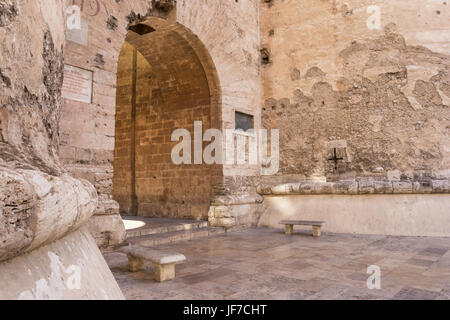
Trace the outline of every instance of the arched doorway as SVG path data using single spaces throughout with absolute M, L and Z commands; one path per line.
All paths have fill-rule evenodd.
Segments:
M 220 93 L 218 77 L 212 60 L 204 46 L 196 36 L 185 27 L 177 23 L 170 23 L 163 19 L 154 17 L 150 17 L 130 27 L 119 57 L 117 74 L 116 113 L 113 191 L 113 198 L 120 203 L 121 214 L 150 217 L 161 217 L 203 219 L 207 218 L 214 184 L 221 181 L 222 169 L 220 165 L 177 165 L 172 162 L 171 156 L 172 148 L 178 143 L 170 140 L 175 129 L 187 129 L 194 141 L 194 121 L 202 121 L 203 132 L 210 128 L 220 128 L 221 118 Z

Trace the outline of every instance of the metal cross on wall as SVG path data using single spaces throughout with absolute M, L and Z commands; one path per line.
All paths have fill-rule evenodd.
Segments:
M 337 148 L 334 148 L 333 157 L 327 160 L 330 161 L 334 161 L 334 172 L 336 173 L 338 169 L 339 160 L 340 161 L 345 159 L 343 158 L 341 158 L 337 157 Z

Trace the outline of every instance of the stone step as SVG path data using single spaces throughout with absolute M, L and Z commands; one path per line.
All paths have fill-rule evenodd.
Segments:
M 147 218 L 128 217 L 124 217 L 124 222 L 126 226 L 132 223 L 143 223 L 144 225 L 137 228 L 133 228 L 127 227 L 127 238 L 139 237 L 149 235 L 162 234 L 170 232 L 192 230 L 203 228 L 205 228 L 209 225 L 207 221 L 183 220 L 169 219 Z
M 204 228 L 196 228 L 188 230 L 176 231 L 172 231 L 164 233 L 143 235 L 142 236 L 130 237 L 125 240 L 130 244 L 138 244 L 142 246 L 151 247 L 166 244 L 183 241 L 187 241 L 195 239 L 217 235 L 226 233 L 226 230 L 224 228 L 202 227 Z

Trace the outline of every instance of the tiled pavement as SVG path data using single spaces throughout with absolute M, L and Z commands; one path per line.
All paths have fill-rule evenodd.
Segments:
M 104 255 L 127 299 L 259 299 L 442 299 L 450 299 L 450 238 L 401 237 L 330 234 L 319 238 L 314 238 L 306 232 L 297 233 L 290 237 L 284 235 L 282 230 L 264 229 L 252 229 L 247 231 L 216 236 L 185 242 L 160 246 L 159 249 L 183 253 L 187 258 L 187 264 L 177 266 L 177 279 L 171 282 L 157 283 L 153 281 L 151 266 L 145 271 L 132 274 L 127 271 L 127 257 L 116 252 Z M 369 276 L 366 269 L 370 265 L 378 265 L 381 269 L 381 290 L 369 290 L 366 283 Z

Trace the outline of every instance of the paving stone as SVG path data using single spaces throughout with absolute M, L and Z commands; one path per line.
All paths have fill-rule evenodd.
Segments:
M 216 235 L 201 239 L 160 245 L 158 249 L 183 253 L 187 258 L 186 264 L 177 266 L 177 278 L 169 283 L 158 284 L 152 280 L 151 269 L 131 275 L 127 270 L 126 256 L 108 252 L 105 257 L 127 299 L 134 299 L 300 299 L 312 300 L 317 299 L 366 299 L 370 300 L 387 299 L 449 299 L 450 291 L 450 254 L 445 248 L 450 246 L 450 238 L 397 237 L 350 235 L 338 235 L 324 236 L 318 241 L 313 241 L 309 238 L 299 237 L 288 239 L 281 233 L 276 230 L 266 229 L 252 229 L 244 232 Z M 367 267 L 374 264 L 381 268 L 381 290 L 369 290 L 366 283 L 368 278 Z

